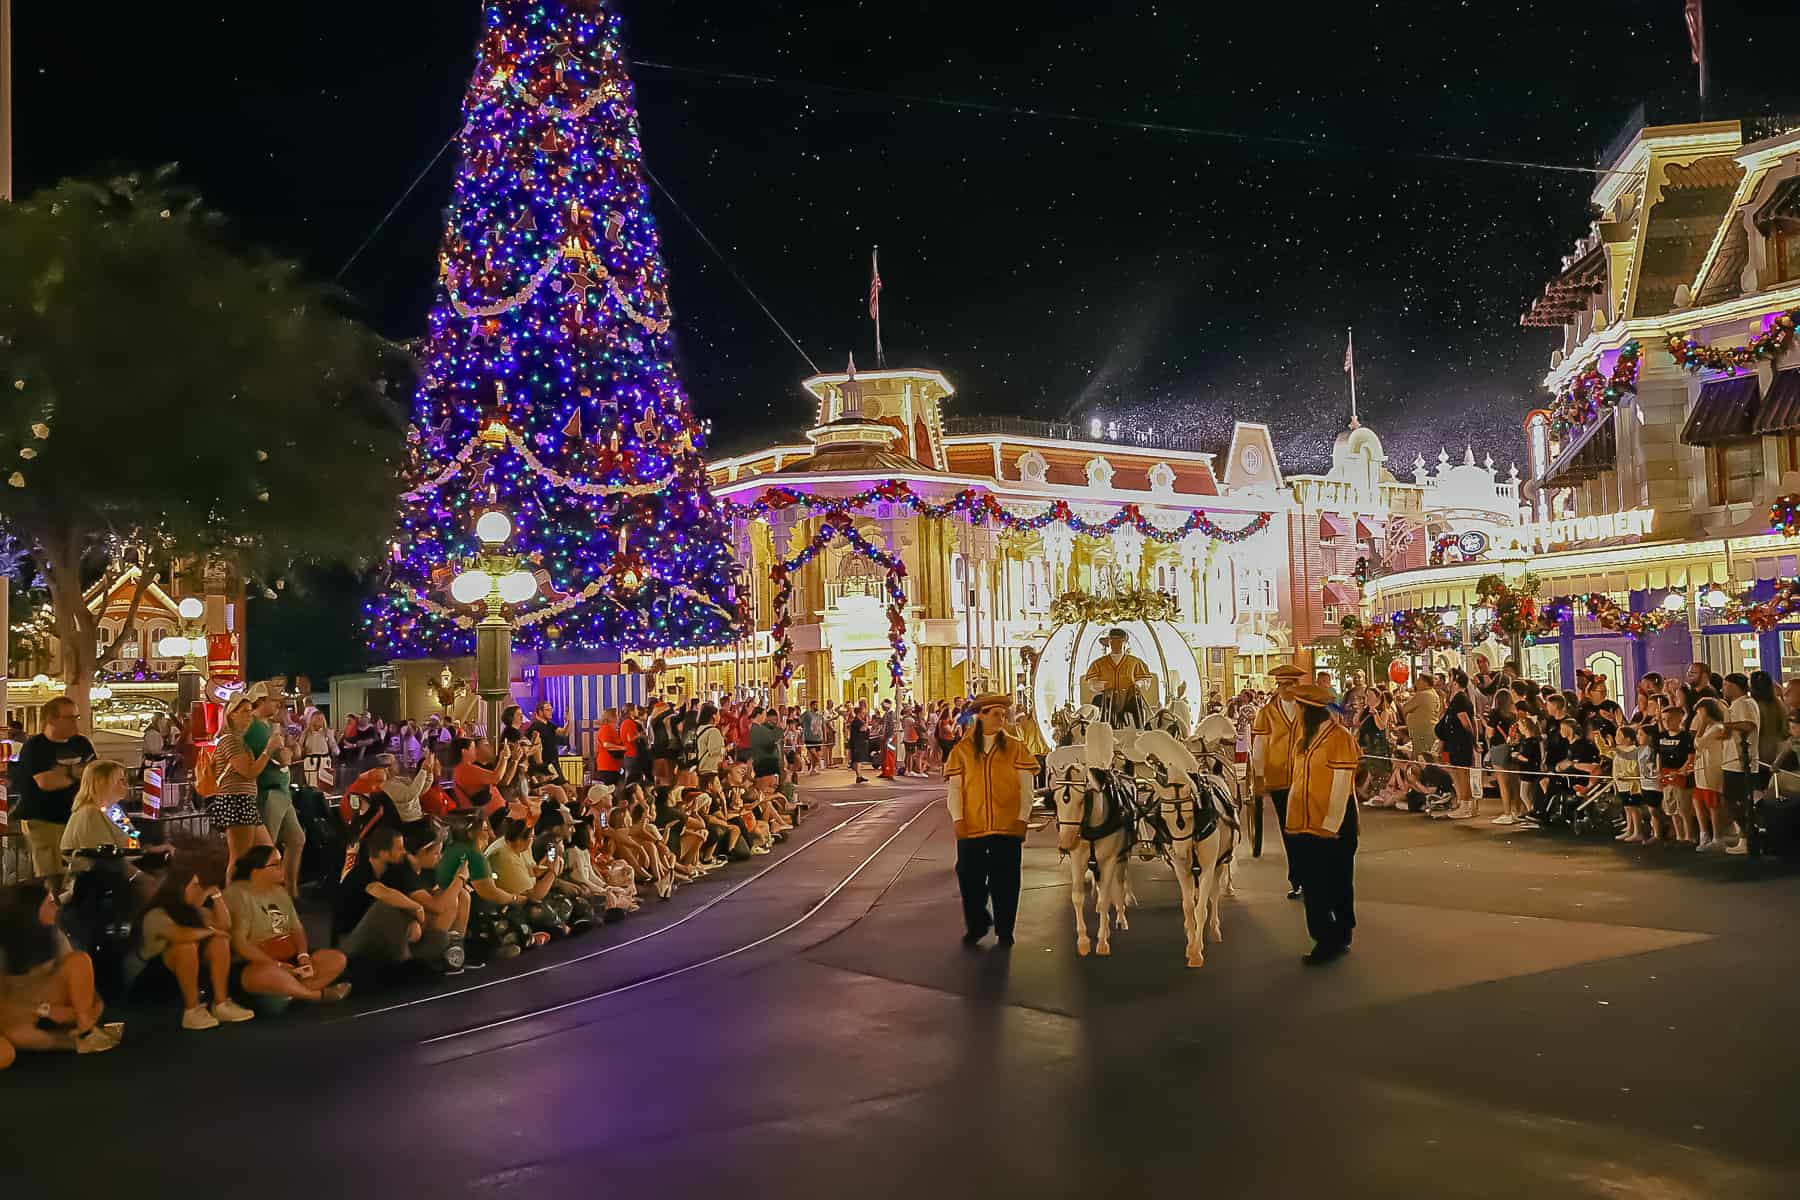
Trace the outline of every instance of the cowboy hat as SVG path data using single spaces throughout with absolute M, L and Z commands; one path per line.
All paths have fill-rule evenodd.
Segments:
M 1323 708 L 1333 704 L 1337 697 L 1330 689 L 1316 683 L 1298 686 L 1293 693 L 1294 699 L 1304 705 Z
M 257 682 L 249 687 L 243 695 L 252 702 L 280 698 L 271 689 L 267 682 Z
M 1307 672 L 1294 665 L 1284 663 L 1271 669 L 1268 673 L 1271 678 L 1281 681 L 1290 681 L 1304 678 Z
M 997 693 L 990 693 L 978 696 L 974 703 L 974 708 L 978 712 L 991 707 L 1010 707 L 1012 703 L 1011 697 Z

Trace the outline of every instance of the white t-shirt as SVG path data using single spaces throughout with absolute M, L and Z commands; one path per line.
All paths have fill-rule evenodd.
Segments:
M 1723 769 L 1727 771 L 1740 772 L 1755 770 L 1760 727 L 1760 710 L 1754 700 L 1746 695 L 1730 701 L 1727 712 L 1727 722 L 1749 722 L 1754 727 L 1746 736 L 1732 731 L 1726 731 L 1724 747 Z M 1747 735 L 1750 763 L 1746 766 L 1742 752 Z

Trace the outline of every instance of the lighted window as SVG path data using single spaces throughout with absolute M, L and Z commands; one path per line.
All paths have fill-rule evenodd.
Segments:
M 1774 261 L 1778 281 L 1789 281 L 1800 277 L 1800 226 L 1775 232 L 1771 237 Z
M 1763 453 L 1760 439 L 1741 439 L 1718 444 L 1708 449 L 1709 498 L 1713 505 L 1745 503 L 1753 499 L 1756 487 L 1763 475 Z
M 1781 473 L 1800 472 L 1800 435 L 1788 434 L 1781 437 L 1778 442 Z

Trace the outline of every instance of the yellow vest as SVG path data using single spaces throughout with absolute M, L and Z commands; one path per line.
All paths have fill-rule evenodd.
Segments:
M 1280 699 L 1272 697 L 1254 716 L 1251 732 L 1253 739 L 1262 739 L 1262 759 L 1261 766 L 1263 785 L 1271 790 L 1290 787 L 1292 779 L 1293 744 L 1299 718 L 1298 709 L 1292 723 L 1282 709 Z
M 1103 655 L 1089 666 L 1082 682 L 1099 680 L 1104 691 L 1117 691 L 1130 690 L 1138 680 L 1152 677 L 1151 673 L 1142 661 L 1133 655 L 1125 654 L 1115 663 L 1109 655 Z
M 961 778 L 962 826 L 960 837 L 969 838 L 997 835 L 1024 837 L 1028 829 L 1021 813 L 1023 801 L 1018 772 L 1036 772 L 1036 761 L 1018 738 L 1003 734 L 1004 742 L 991 742 L 985 755 L 976 751 L 976 730 L 970 729 L 954 746 L 945 763 L 945 779 Z
M 1335 721 L 1329 721 L 1315 734 L 1311 743 L 1298 749 L 1293 756 L 1292 780 L 1283 824 L 1288 833 L 1300 833 L 1329 838 L 1337 837 L 1347 816 L 1332 829 L 1325 824 L 1331 815 L 1331 798 L 1335 772 L 1341 769 L 1353 770 L 1360 764 L 1361 754 L 1354 740 L 1346 729 Z M 1355 799 L 1353 790 L 1345 805 L 1354 805 Z

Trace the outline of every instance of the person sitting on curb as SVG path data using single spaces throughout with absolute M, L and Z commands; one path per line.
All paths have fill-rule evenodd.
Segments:
M 122 1039 L 123 1023 L 100 1024 L 104 1006 L 96 990 L 93 962 L 89 954 L 74 949 L 57 924 L 59 903 L 55 892 L 39 879 L 0 888 L 0 1068 L 11 1064 L 14 1051 L 75 1051 L 83 1055 L 113 1050 Z
M 220 889 L 203 885 L 192 866 L 172 865 L 137 919 L 133 941 L 132 978 L 134 986 L 146 970 L 159 968 L 175 981 L 183 1001 L 182 1029 L 193 1031 L 212 1029 L 222 1024 L 249 1021 L 256 1014 L 232 1001 L 229 990 L 230 959 L 230 914 Z M 201 1002 L 201 966 L 205 964 L 212 1000 L 210 1008 Z
M 256 995 L 319 1002 L 338 1002 L 350 994 L 350 984 L 338 981 L 348 965 L 344 954 L 327 948 L 310 955 L 305 929 L 285 885 L 280 851 L 267 843 L 251 846 L 235 860 L 225 896 L 231 916 L 232 944 L 236 960 L 241 964 L 240 979 L 245 990 Z

